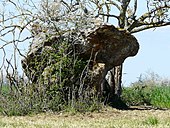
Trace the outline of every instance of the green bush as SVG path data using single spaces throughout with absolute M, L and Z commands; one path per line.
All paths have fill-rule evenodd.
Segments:
M 53 46 L 53 50 L 49 49 L 44 50 L 41 54 L 41 59 L 39 55 L 35 59 L 31 60 L 35 67 L 34 69 L 35 75 L 36 81 L 31 81 L 26 82 L 22 79 L 15 79 L 15 81 L 11 81 L 11 84 L 7 86 L 14 88 L 10 92 L 4 87 L 3 93 L 0 96 L 0 112 L 7 115 L 23 115 L 48 111 L 60 111 L 69 110 L 82 111 L 80 112 L 87 111 L 94 111 L 99 109 L 100 107 L 97 96 L 93 87 L 87 86 L 90 84 L 90 80 L 88 80 L 90 76 L 85 73 L 88 73 L 86 68 L 87 62 L 82 60 L 82 59 L 77 57 L 71 52 L 68 53 L 72 47 L 65 42 L 61 42 Z M 17 76 L 12 77 L 17 78 Z
M 123 101 L 127 103 L 129 106 L 134 105 L 134 106 L 141 105 L 150 105 L 154 107 L 161 108 L 170 108 L 170 86 L 156 86 L 156 85 L 151 87 L 147 86 L 145 87 L 141 87 L 140 85 L 137 87 L 127 87 L 123 89 L 123 92 L 122 97 Z
M 151 74 L 144 78 L 140 78 L 139 81 L 138 81 L 134 83 L 129 87 L 124 87 L 123 90 L 122 98 L 124 102 L 126 102 L 129 106 L 134 105 L 150 105 L 154 107 L 161 108 L 170 108 L 170 85 L 166 84 L 163 84 L 168 82 L 164 82 L 164 79 L 160 79 L 160 77 L 154 73 L 151 73 Z
M 148 87 L 144 87 L 139 85 L 138 87 L 137 85 L 135 86 L 123 88 L 123 92 L 122 97 L 123 101 L 127 103 L 129 106 L 132 105 L 136 106 L 141 105 L 151 105 L 150 102 L 151 98 L 150 100 L 151 91 L 152 93 L 152 88 Z
M 20 116 L 24 115 L 33 114 L 44 112 L 53 111 L 53 112 L 64 111 L 69 112 L 74 110 L 74 112 L 84 112 L 91 111 L 89 112 L 95 111 L 99 111 L 100 107 L 101 109 L 102 104 L 98 102 L 98 99 L 94 96 L 93 98 L 88 96 L 82 99 L 70 99 L 68 102 L 63 100 L 62 96 L 58 93 L 60 91 L 56 91 L 56 93 L 56 94 L 51 97 L 48 96 L 50 95 L 45 93 L 47 92 L 36 92 L 30 87 L 29 91 L 28 88 L 26 90 L 31 92 L 24 92 L 19 94 L 11 95 L 13 94 L 4 95 L 0 95 L 0 101 L 1 99 L 0 106 L 0 113 L 4 115 L 11 116 L 15 115 Z
M 152 92 L 151 95 L 151 99 L 150 97 L 151 101 L 151 104 L 156 107 L 161 108 L 170 108 L 170 86 L 157 86 L 159 87 L 155 87 Z

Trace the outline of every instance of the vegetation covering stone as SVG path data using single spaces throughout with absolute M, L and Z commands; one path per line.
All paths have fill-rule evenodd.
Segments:
M 55 84 L 56 88 L 52 88 L 56 91 L 57 87 L 63 90 L 62 96 L 67 102 L 68 98 L 69 90 L 71 91 L 75 90 L 75 97 L 80 98 L 84 91 L 89 88 L 98 95 L 99 94 L 104 94 L 104 99 L 114 94 L 114 92 L 108 90 L 114 90 L 113 86 L 109 86 L 106 82 L 106 76 L 109 70 L 110 70 L 115 66 L 122 64 L 127 57 L 136 55 L 139 49 L 139 45 L 135 37 L 128 32 L 119 30 L 112 25 L 103 25 L 93 30 L 80 34 L 84 34 L 84 42 L 81 42 L 81 38 L 78 40 L 73 42 L 74 38 L 70 41 L 69 39 L 73 33 L 60 35 L 46 36 L 42 33 L 38 34 L 31 45 L 28 53 L 26 57 L 22 61 L 22 65 L 25 72 L 30 80 L 35 83 L 39 82 L 44 83 L 47 88 Z M 93 67 L 100 64 L 97 63 L 103 63 L 103 67 L 99 67 L 100 69 L 97 73 L 93 73 L 97 70 Z
M 111 105 L 111 101 L 113 108 L 117 105 L 121 107 L 122 105 L 127 106 L 121 101 L 122 87 L 122 69 L 124 60 L 128 57 L 136 55 L 139 49 L 139 45 L 135 37 L 130 34 L 152 28 L 170 25 L 169 14 L 170 5 L 168 0 L 164 1 L 156 0 L 146 0 L 146 12 L 142 14 L 138 15 L 138 0 L 118 0 L 114 1 L 102 0 L 57 0 L 53 1 L 47 0 L 33 1 L 26 0 L 14 2 L 10 0 L 6 1 L 0 1 L 2 9 L 0 11 L 0 40 L 1 42 L 0 49 L 2 53 L 2 62 L 0 66 L 1 75 L 0 84 L 0 111 L 6 115 L 24 115 L 38 112 L 72 110 L 82 112 L 100 110 L 102 103 Z M 143 88 L 148 88 L 136 86 L 135 89 L 135 96 L 142 98 L 141 103 L 157 103 L 145 98 L 151 93 L 143 93 Z M 26 55 L 20 48 L 21 44 L 27 43 L 30 42 L 30 47 Z M 17 59 L 22 57 L 22 65 L 24 72 L 21 76 L 19 65 L 21 61 Z M 155 96 L 154 99 L 161 102 L 163 96 L 166 102 L 168 97 L 160 95 L 161 99 Z M 6 48 L 12 48 L 11 56 L 7 55 Z M 156 89 L 154 94 L 165 92 Z M 157 122 L 154 118 L 150 121 Z M 115 26 L 108 23 L 115 23 Z M 137 95 L 136 92 L 140 94 L 142 95 Z

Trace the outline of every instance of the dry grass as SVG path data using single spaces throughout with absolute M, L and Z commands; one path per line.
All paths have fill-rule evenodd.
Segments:
M 5 128 L 170 128 L 170 110 L 123 110 L 125 111 L 108 108 L 105 110 L 100 111 L 102 112 L 96 113 L 90 113 L 71 115 L 73 114 L 62 114 L 64 113 L 56 114 L 48 113 L 29 116 L 18 116 L 12 117 L 0 116 L 0 127 Z

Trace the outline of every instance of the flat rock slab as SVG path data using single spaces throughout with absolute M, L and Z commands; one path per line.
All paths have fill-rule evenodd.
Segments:
M 92 30 L 88 30 L 83 32 L 84 33 L 76 33 L 76 35 L 78 35 L 85 34 L 83 35 L 85 36 L 80 36 L 80 41 L 79 39 L 76 43 L 71 42 L 76 48 L 76 54 L 86 60 L 89 60 L 89 58 L 96 63 L 104 63 L 107 70 L 111 69 L 115 66 L 122 64 L 127 57 L 136 55 L 139 49 L 139 44 L 134 36 L 127 32 L 123 30 L 120 30 L 116 28 L 112 25 L 103 25 L 101 26 L 96 28 Z M 36 77 L 35 78 L 40 75 L 34 75 L 38 72 L 41 72 L 43 75 L 43 69 L 47 68 L 46 67 L 46 63 L 40 63 L 42 68 L 42 71 L 36 71 L 36 69 L 37 63 L 35 66 L 35 61 L 39 63 L 42 54 L 45 49 L 52 49 L 52 45 L 56 43 L 60 43 L 61 38 L 66 38 L 68 37 L 70 33 L 62 35 L 62 37 L 59 36 L 54 34 L 50 38 L 46 38 L 46 35 L 40 33 L 34 38 L 29 50 L 28 54 L 25 56 L 27 57 L 22 60 L 22 65 L 25 72 L 28 77 L 28 75 Z M 85 41 L 81 42 L 81 41 L 81 37 L 83 37 Z M 37 58 L 38 56 L 38 59 L 34 59 Z
M 112 25 L 103 25 L 88 33 L 87 38 L 87 42 L 86 46 L 87 48 L 83 54 L 81 55 L 84 57 L 86 57 L 92 55 L 94 56 L 92 57 L 96 63 L 105 63 L 107 66 L 112 67 L 117 66 L 123 63 L 126 58 L 131 56 L 135 56 L 138 52 L 139 48 L 139 44 L 137 40 L 134 36 L 127 32 L 123 30 L 119 30 Z

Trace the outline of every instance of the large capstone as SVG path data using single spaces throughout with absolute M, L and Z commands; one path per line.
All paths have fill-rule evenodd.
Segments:
M 85 46 L 86 48 L 85 52 L 82 54 L 81 55 L 85 58 L 91 56 L 93 56 L 90 58 L 93 58 L 96 63 L 103 63 L 109 68 L 122 64 L 127 57 L 134 56 L 138 53 L 139 48 L 139 44 L 134 36 L 124 30 L 120 30 L 116 28 L 112 25 L 104 25 L 88 33 L 87 38 L 87 42 Z
M 45 33 L 41 33 L 35 36 L 28 52 L 26 56 L 22 61 L 22 66 L 26 74 L 31 81 L 36 82 L 36 81 L 41 75 L 48 74 L 46 69 L 50 69 L 49 65 L 47 65 L 46 61 L 48 61 L 49 60 L 44 60 L 44 51 L 48 50 L 49 51 L 53 51 L 52 45 L 58 43 L 62 41 L 67 41 L 73 45 L 75 51 L 75 55 L 85 60 L 89 60 L 90 59 L 92 63 L 92 66 L 98 64 L 96 63 L 100 63 L 104 64 L 106 69 L 109 70 L 113 68 L 115 66 L 122 64 L 127 57 L 134 56 L 136 55 L 139 49 L 139 45 L 136 38 L 125 30 L 120 30 L 116 28 L 112 25 L 103 25 L 101 26 L 96 28 L 92 30 L 86 30 L 80 33 L 76 34 L 75 32 L 70 34 L 65 34 L 59 36 L 56 34 L 47 37 Z M 94 71 L 97 76 L 96 78 L 102 78 L 97 75 L 101 74 L 102 69 L 98 74 L 94 68 L 91 68 L 92 72 Z M 73 35 L 68 41 L 68 35 L 69 35 Z M 95 79 L 94 79 L 94 81 L 100 81 Z M 78 39 L 73 39 L 76 37 Z M 43 60 L 44 62 L 40 62 Z M 41 68 L 36 68 L 39 67 Z

